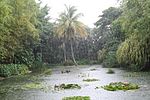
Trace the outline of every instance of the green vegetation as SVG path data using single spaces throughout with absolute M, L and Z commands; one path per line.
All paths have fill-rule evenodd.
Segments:
M 149 41 L 150 34 L 149 33 L 149 18 L 146 16 L 150 16 L 149 15 L 148 11 L 149 12 L 148 8 L 150 5 L 149 0 L 145 0 L 145 1 L 141 3 L 141 0 L 135 0 L 129 1 L 131 0 L 125 0 L 122 5 L 124 9 L 122 10 L 124 10 L 121 17 L 119 19 L 121 23 L 122 27 L 122 28 L 125 32 L 126 38 L 124 42 L 120 44 L 119 48 L 117 51 L 117 58 L 119 63 L 123 65 L 127 65 L 127 68 L 129 68 L 137 71 L 146 69 L 150 69 L 148 68 L 150 60 L 149 54 L 150 54 L 149 50 L 149 46 L 148 46 L 150 42 Z
M 131 71 L 144 71 L 150 70 L 150 4 L 150 0 L 122 0 L 120 7 L 111 7 L 103 11 L 99 18 L 95 23 L 95 28 L 90 28 L 83 23 L 79 21 L 79 18 L 83 16 L 83 14 L 78 12 L 75 6 L 65 6 L 65 10 L 61 12 L 58 18 L 54 21 L 50 20 L 53 19 L 49 14 L 50 9 L 47 5 L 41 6 L 42 0 L 37 3 L 38 0 L 0 0 L 0 94 L 6 94 L 10 92 L 14 93 L 17 91 L 37 89 L 44 89 L 49 87 L 47 86 L 43 86 L 40 79 L 38 79 L 38 75 L 51 75 L 52 71 L 49 66 L 54 64 L 58 65 L 60 64 L 65 66 L 80 65 L 86 65 L 97 64 L 101 63 L 104 67 L 111 68 L 118 67 L 122 67 Z M 123 82 L 113 82 L 107 85 L 101 87 L 104 89 L 110 91 L 139 89 L 140 87 L 136 84 L 129 83 Z M 53 86 L 55 90 L 72 89 L 81 89 L 81 86 L 77 84 L 62 84 Z M 82 73 L 82 69 L 78 77 L 84 77 L 83 81 L 88 82 L 98 81 L 98 79 L 87 79 L 94 73 L 97 67 L 87 70 L 91 73 Z M 72 97 L 66 97 L 62 100 L 88 100 L 91 98 L 87 96 L 76 96 Z M 133 73 L 126 76 L 130 77 L 140 77 L 137 73 Z M 63 73 L 69 73 L 74 70 L 62 70 L 61 73 L 65 76 Z M 107 73 L 111 74 L 115 73 L 113 69 L 108 69 Z M 10 80 L 11 83 L 7 83 L 6 80 Z M 146 72 L 143 76 L 148 76 Z
M 97 52 L 98 60 L 104 67 L 117 67 L 119 66 L 116 56 L 116 52 L 119 44 L 123 41 L 124 41 L 124 33 L 121 29 L 121 26 L 119 21 L 117 21 L 117 20 L 121 14 L 122 12 L 123 11 L 119 8 L 109 7 L 111 8 L 109 8 L 105 10 L 104 10 L 102 15 L 100 15 L 100 19 L 95 23 L 96 27 L 94 30 L 93 30 L 96 36 L 95 39 L 98 42 L 94 43 L 96 44 L 94 45 L 99 44 L 97 48 Z M 101 37 L 100 39 L 98 38 Z
M 40 87 L 43 87 L 44 89 L 48 87 L 46 86 L 44 86 L 41 84 L 42 80 L 38 77 L 42 76 L 38 74 L 30 74 L 32 73 L 25 75 L 13 76 L 9 78 L 7 78 L 2 81 L 0 81 L 0 87 L 1 85 L 0 90 L 0 94 L 5 94 L 14 93 L 18 91 L 21 91 L 34 89 L 42 90 L 40 89 L 44 90 Z
M 74 65 L 73 61 L 71 60 L 67 60 L 62 64 L 65 66 L 70 66 Z
M 47 69 L 42 73 L 45 75 L 51 75 L 52 74 L 52 70 L 51 69 Z
M 83 79 L 83 81 L 88 82 L 100 81 L 97 79 Z
M 28 67 L 26 65 L 22 64 L 1 64 L 0 67 L 0 76 L 7 77 L 14 75 L 23 75 L 28 73 L 29 71 Z
M 63 84 L 59 85 L 55 85 L 54 88 L 55 90 L 68 89 L 81 89 L 81 87 L 77 84 Z
M 61 100 L 90 100 L 90 97 L 88 96 L 75 96 L 71 97 L 65 97 Z
M 45 64 L 44 63 L 39 61 L 35 61 L 30 68 L 30 70 L 34 73 L 38 73 L 45 74 L 43 73 L 47 74 L 51 74 L 51 69 L 49 69 L 49 65 Z
M 145 70 L 149 69 L 150 58 L 150 54 L 149 47 L 150 43 L 149 38 L 150 38 L 149 29 L 150 24 L 149 23 L 149 7 L 150 5 L 149 0 L 145 0 L 144 2 L 140 0 L 123 0 L 120 7 L 116 8 L 115 7 L 111 7 L 103 11 L 99 19 L 95 24 L 95 28 L 91 29 L 78 20 L 84 14 L 80 13 L 76 13 L 78 9 L 74 6 L 65 6 L 65 11 L 61 12 L 55 24 L 51 22 L 51 18 L 49 14 L 50 9 L 47 5 L 42 7 L 41 8 L 41 3 L 38 3 L 34 0 L 21 0 L 23 1 L 15 0 L 0 0 L 0 14 L 1 12 L 0 21 L 0 62 L 1 66 L 16 66 L 25 65 L 34 72 L 34 71 L 39 70 L 46 70 L 43 67 L 45 63 L 48 64 L 62 64 L 66 66 L 81 64 L 81 65 L 102 63 L 103 66 L 111 68 L 116 67 L 123 67 L 132 70 L 138 71 Z M 20 72 L 12 73 L 9 71 L 15 69 L 18 70 L 24 70 L 28 68 L 11 67 L 10 69 L 5 67 L 1 67 L 0 76 L 8 76 L 22 74 L 27 72 Z
M 140 87 L 137 85 L 132 83 L 122 82 L 113 82 L 108 85 L 102 86 L 102 88 L 104 88 L 106 90 L 111 91 L 124 90 L 124 91 L 129 90 L 139 89 Z
M 111 7 L 103 11 L 102 15 L 100 15 L 100 19 L 95 23 L 96 27 L 93 31 L 96 35 L 95 40 L 97 40 L 98 41 L 94 44 L 99 46 L 97 46 L 96 50 L 97 48 L 98 57 L 98 61 L 102 63 L 104 67 L 120 67 L 120 66 L 131 70 L 138 71 L 145 70 L 149 69 L 150 57 L 149 58 L 150 53 L 149 48 L 150 41 L 149 40 L 150 36 L 149 31 L 149 16 L 149 11 L 148 7 L 150 6 L 149 0 L 143 1 L 145 0 L 123 0 L 120 7 L 117 8 Z
M 115 73 L 114 70 L 113 70 L 109 68 L 107 72 L 107 74 L 114 74 Z
M 92 60 L 84 59 L 80 59 L 80 60 L 76 62 L 80 65 L 91 65 L 98 64 L 98 61 L 96 60 Z
M 23 90 L 36 89 L 43 89 L 45 87 L 40 83 L 30 83 L 26 84 L 21 87 Z

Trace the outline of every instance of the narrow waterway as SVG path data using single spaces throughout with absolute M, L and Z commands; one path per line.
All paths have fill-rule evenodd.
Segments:
M 61 66 L 53 68 L 52 69 L 52 75 L 39 77 L 42 81 L 41 81 L 44 85 L 49 86 L 48 91 L 34 90 L 18 91 L 11 93 L 8 92 L 7 94 L 3 95 L 0 94 L 0 100 L 62 100 L 63 97 L 74 96 L 90 96 L 91 100 L 150 100 L 150 72 L 130 72 L 115 68 L 112 69 L 115 71 L 115 74 L 107 74 L 108 68 L 104 68 L 103 69 L 101 65 L 94 65 L 90 66 L 89 65 L 85 66 L 77 66 L 79 67 L 73 66 L 66 66 L 68 67 Z M 96 89 L 94 88 L 99 87 L 110 83 L 111 82 L 129 82 L 138 84 L 141 88 L 137 90 L 123 91 L 107 91 L 101 88 L 100 89 Z M 81 87 L 81 89 L 65 90 L 55 90 L 53 87 L 56 85 L 62 84 L 63 83 L 67 84 L 72 83 L 79 84 Z M 93 78 L 100 80 L 99 81 L 91 82 L 84 82 L 83 79 L 90 79 Z M 66 70 L 71 71 L 68 73 L 61 73 Z M 17 82 L 15 85 L 17 86 Z M 2 85 L 6 85 L 8 84 L 4 84 Z M 11 81 L 8 82 L 11 83 Z M 2 80 L 1 83 L 3 82 Z

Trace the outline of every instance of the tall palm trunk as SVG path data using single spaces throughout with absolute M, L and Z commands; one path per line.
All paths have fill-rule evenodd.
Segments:
M 71 51 L 72 59 L 75 65 L 77 66 L 78 65 L 76 61 L 74 56 L 74 52 L 73 47 L 72 40 L 70 41 L 71 47 Z
M 66 62 L 67 61 L 66 52 L 66 46 L 64 41 L 63 45 L 64 57 L 64 61 Z

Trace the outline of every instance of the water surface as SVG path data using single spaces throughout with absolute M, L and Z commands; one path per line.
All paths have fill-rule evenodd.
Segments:
M 68 67 L 61 66 L 53 68 L 52 69 L 52 75 L 39 77 L 39 78 L 44 85 L 50 87 L 49 90 L 45 91 L 37 90 L 31 90 L 11 92 L 4 95 L 0 94 L 0 100 L 62 100 L 63 97 L 74 96 L 90 96 L 91 100 L 150 100 L 150 73 L 148 72 L 128 72 L 120 69 L 114 68 L 113 69 L 115 72 L 115 74 L 107 74 L 108 68 L 102 68 L 102 66 L 98 65 L 94 65 L 90 66 L 88 65 L 86 66 L 77 66 L 79 67 L 73 66 L 66 66 Z M 110 83 L 111 82 L 121 82 L 130 82 L 138 84 L 141 88 L 137 90 L 123 91 L 108 91 L 101 89 L 103 88 L 97 89 L 94 88 L 105 85 Z M 63 83 L 67 84 L 72 83 L 79 84 L 81 87 L 81 89 L 67 90 L 54 90 L 54 85 L 58 85 Z M 89 78 L 94 78 L 99 79 L 99 81 L 91 82 L 84 82 L 83 79 L 87 79 Z M 64 70 L 70 70 L 70 73 L 62 73 L 62 71 L 66 71 Z M 10 86 L 11 81 L 8 81 L 8 82 Z M 17 82 L 16 84 L 12 84 L 17 86 Z M 96 69 L 94 70 L 90 71 L 92 70 L 90 69 Z M 2 85 L 6 85 L 8 84 L 4 84 Z M 3 82 L 2 80 L 1 83 Z

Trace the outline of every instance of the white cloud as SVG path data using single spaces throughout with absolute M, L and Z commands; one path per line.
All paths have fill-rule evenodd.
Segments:
M 51 17 L 55 19 L 56 18 L 57 18 L 59 14 L 63 11 L 65 7 L 64 6 L 65 4 L 68 5 L 76 6 L 78 10 L 78 12 L 83 13 L 84 15 L 80 20 L 85 24 L 89 26 L 89 27 L 93 27 L 94 26 L 93 23 L 94 23 L 98 20 L 98 16 L 102 13 L 102 11 L 108 8 L 109 7 L 114 6 L 118 6 L 117 0 L 42 0 L 43 4 L 49 4 L 47 5 L 51 8 L 50 15 Z

